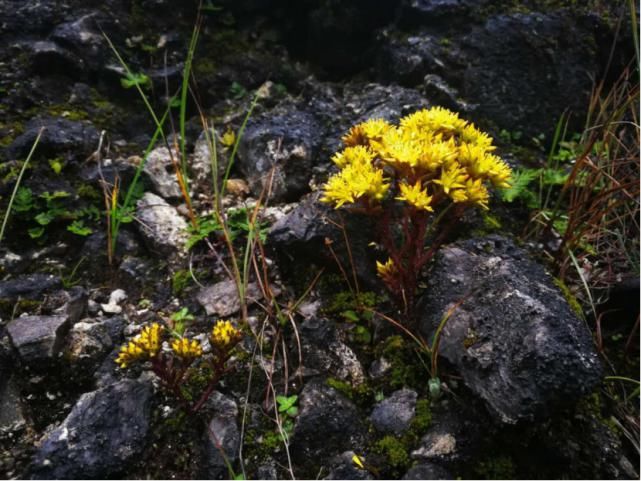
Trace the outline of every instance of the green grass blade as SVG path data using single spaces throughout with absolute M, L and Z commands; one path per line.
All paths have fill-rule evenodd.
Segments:
M 39 132 L 22 167 L 18 176 L 11 196 L 9 202 L 3 221 L 2 225 L 0 229 L 0 243 L 3 241 L 5 229 L 12 209 L 13 203 L 22 179 L 24 173 L 32 157 L 44 131 L 44 127 L 42 127 Z

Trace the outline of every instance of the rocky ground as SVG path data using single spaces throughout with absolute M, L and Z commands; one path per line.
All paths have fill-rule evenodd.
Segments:
M 156 128 L 136 90 L 121 85 L 125 74 L 103 36 L 105 32 L 133 70 L 148 75 L 147 94 L 160 114 L 179 86 L 198 4 L 165 0 L 43 1 L 0 0 L 1 71 L 0 190 L 4 211 L 21 167 L 43 125 L 45 129 L 21 185 L 0 251 L 0 474 L 5 478 L 228 478 L 232 470 L 249 478 L 397 479 L 522 478 L 638 478 L 638 455 L 600 390 L 608 367 L 597 353 L 589 327 L 576 314 L 577 305 L 546 270 L 540 244 L 520 240 L 529 213 L 525 205 L 492 199 L 490 213 L 468 213 L 421 279 L 415 328 L 429 339 L 452 304 L 464 299 L 443 330 L 439 361 L 440 386 L 430 388 L 428 368 L 412 340 L 379 315 L 364 315 L 356 307 L 328 244 L 344 266 L 351 262 L 366 305 L 393 318 L 397 315 L 376 275 L 374 261 L 383 256 L 372 245 L 368 220 L 344 215 L 351 249 L 336 224 L 341 214 L 318 202 L 318 188 L 326 179 L 342 136 L 353 123 L 380 116 L 393 121 L 423 106 L 440 105 L 457 111 L 496 137 L 500 155 L 514 167 L 541 165 L 561 113 L 571 110 L 570 132 L 582 129 L 593 79 L 621 70 L 634 55 L 629 24 L 616 33 L 622 2 L 463 0 L 298 1 L 251 0 L 204 2 L 202 26 L 193 64 L 195 99 L 188 103 L 186 133 L 194 209 L 203 219 L 211 210 L 211 165 L 198 108 L 216 125 L 221 174 L 233 153 L 221 137 L 227 130 L 238 132 L 255 95 L 256 105 L 244 131 L 231 172 L 233 185 L 222 204 L 236 211 L 239 226 L 268 186 L 272 192 L 261 215 L 266 275 L 250 282 L 247 333 L 231 362 L 232 367 L 200 413 L 188 416 L 147 370 L 119 368 L 114 361 L 120 346 L 149 322 L 165 321 L 185 307 L 191 315 L 188 333 L 206 333 L 217 318 L 239 319 L 240 304 L 234 284 L 224 270 L 226 246 L 215 230 L 196 243 L 167 148 L 155 146 L 145 166 L 131 221 L 122 225 L 113 259 L 109 259 L 102 180 L 128 186 Z M 297 412 L 282 432 L 275 421 L 273 394 L 297 395 Z M 289 315 L 287 323 L 272 323 L 265 314 L 264 281 Z M 247 234 L 238 226 L 237 249 Z M 638 296 L 638 283 L 626 295 Z

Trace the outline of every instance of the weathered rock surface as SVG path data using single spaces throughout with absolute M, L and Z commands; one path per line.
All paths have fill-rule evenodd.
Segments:
M 98 147 L 99 132 L 90 122 L 69 120 L 64 118 L 52 117 L 44 117 L 30 120 L 25 127 L 25 132 L 15 139 L 7 149 L 8 157 L 19 158 L 26 157 L 39 133 L 40 129 L 45 127 L 38 145 L 37 155 L 54 155 L 66 153 L 84 159 Z
M 309 468 L 303 475 L 311 476 L 312 472 L 317 474 L 318 468 L 333 456 L 341 453 L 355 446 L 363 445 L 367 430 L 355 405 L 336 390 L 317 380 L 311 380 L 304 388 L 301 394 L 299 403 L 300 411 L 291 440 L 290 450 L 294 461 L 298 464 Z
M 152 193 L 147 192 L 143 196 L 137 203 L 137 215 L 139 222 L 139 229 L 150 249 L 155 250 L 162 254 L 168 255 L 180 250 L 183 248 L 187 238 L 187 223 L 184 218 L 180 216 L 174 207 L 169 204 L 162 198 Z
M 202 288 L 197 295 L 197 299 L 208 315 L 216 315 L 224 317 L 237 313 L 240 309 L 240 300 L 238 296 L 238 290 L 235 282 L 231 280 L 227 280 Z M 246 297 L 246 301 L 248 305 L 252 304 L 262 299 L 263 295 L 257 283 L 251 282 L 247 284 Z M 273 291 L 275 295 L 279 292 Z
M 460 302 L 442 331 L 439 353 L 459 370 L 467 386 L 485 401 L 489 410 L 507 424 L 549 414 L 558 404 L 570 403 L 590 391 L 599 382 L 601 369 L 590 335 L 584 323 L 578 319 L 542 267 L 531 260 L 509 240 L 495 236 L 478 241 L 470 241 L 443 248 L 431 273 L 429 290 L 419 302 L 420 330 L 429 338 L 446 312 Z
M 181 190 L 176 177 L 174 161 L 180 165 L 180 159 L 176 157 L 176 152 L 170 152 L 168 148 L 164 147 L 158 147 L 150 152 L 145 163 L 143 170 L 150 182 L 154 190 L 160 197 L 170 200 L 176 200 L 182 197 Z M 172 162 L 172 155 L 174 160 Z
M 35 479 L 111 478 L 126 470 L 128 463 L 141 453 L 149 428 L 150 403 L 152 391 L 150 384 L 131 380 L 124 380 L 101 389 L 82 395 L 69 415 L 62 424 L 44 438 L 34 457 L 30 470 L 30 478 Z
M 65 351 L 65 355 L 71 362 L 92 363 L 98 363 L 107 353 L 112 348 L 113 344 L 108 328 L 105 324 L 89 318 L 81 321 L 73 325 L 67 336 Z
M 453 475 L 444 468 L 438 465 L 431 463 L 421 463 L 414 466 L 404 475 L 402 479 L 407 480 L 443 480 L 456 479 Z
M 417 397 L 417 393 L 410 389 L 402 389 L 393 393 L 375 406 L 370 417 L 373 426 L 379 431 L 385 433 L 400 434 L 407 430 L 410 426 L 411 422 L 414 417 Z
M 0 379 L 0 431 L 6 428 L 10 428 L 25 423 L 25 418 L 22 407 L 19 390 L 13 378 L 5 372 L 0 372 L 2 379 Z
M 64 337 L 70 326 L 70 318 L 66 315 L 56 315 L 54 316 L 25 316 L 15 319 L 8 324 L 7 329 L 12 345 L 18 353 L 21 360 L 25 363 L 30 363 L 53 358 L 58 354 L 64 343 Z
M 364 370 L 354 351 L 343 342 L 334 322 L 325 318 L 316 318 L 307 320 L 300 325 L 300 345 L 303 362 L 302 372 L 303 376 L 328 375 L 339 379 L 348 381 L 355 386 L 362 384 L 365 380 Z
M 254 122 L 250 121 L 239 145 L 238 157 L 239 167 L 246 177 L 253 194 L 257 196 L 271 187 L 271 196 L 274 201 L 293 201 L 309 190 L 312 168 L 317 161 L 317 157 L 322 137 L 322 127 L 310 113 L 296 109 L 288 109 L 283 114 L 270 116 Z
M 39 299 L 44 293 L 60 287 L 62 284 L 60 277 L 51 274 L 37 273 L 16 277 L 16 278 L 0 282 L 0 299 L 4 299 L 14 301 L 19 298 L 34 299 Z
M 276 251 L 282 269 L 286 272 L 290 269 L 300 275 L 301 262 L 331 267 L 336 267 L 336 262 L 326 244 L 327 238 L 344 267 L 351 272 L 351 265 L 342 230 L 334 223 L 345 224 L 350 244 L 354 268 L 360 280 L 370 287 L 378 284 L 375 272 L 375 261 L 372 248 L 367 245 L 371 240 L 374 227 L 371 219 L 356 215 L 341 217 L 337 211 L 328 205 L 320 202 L 321 194 L 317 192 L 306 196 L 295 209 L 275 223 L 271 228 L 268 235 L 268 245 Z
M 240 438 L 240 431 L 238 425 L 238 408 L 235 401 L 221 393 L 216 391 L 206 403 L 216 414 L 208 421 L 205 434 L 205 454 L 206 464 L 205 469 L 206 479 L 227 479 L 228 473 L 227 465 L 220 450 L 223 450 L 228 462 L 233 464 L 238 457 Z
M 353 458 L 356 453 L 353 451 L 348 451 L 336 456 L 330 461 L 329 474 L 322 479 L 335 480 L 364 480 L 375 479 L 371 473 L 367 470 L 358 468 L 353 462 Z

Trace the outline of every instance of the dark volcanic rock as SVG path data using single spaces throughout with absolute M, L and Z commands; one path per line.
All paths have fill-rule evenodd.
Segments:
M 8 324 L 7 329 L 12 344 L 17 351 L 22 361 L 26 363 L 29 363 L 55 357 L 61 349 L 65 336 L 71 324 L 69 316 L 65 315 L 58 315 L 54 316 L 24 316 L 13 320 Z
M 34 299 L 39 299 L 44 293 L 60 287 L 62 283 L 59 277 L 51 274 L 35 273 L 0 282 L 0 299 L 4 299 L 14 301 L 19 298 Z
M 206 479 L 225 479 L 229 474 L 225 458 L 224 459 L 219 449 L 223 449 L 228 462 L 233 464 L 238 457 L 240 438 L 240 432 L 237 419 L 238 415 L 238 408 L 236 402 L 218 392 L 214 392 L 211 398 L 206 402 L 215 414 L 207 424 L 205 435 L 205 454 L 206 458 L 205 469 Z
M 107 387 L 82 395 L 69 415 L 59 427 L 45 437 L 34 457 L 29 472 L 31 479 L 102 479 L 116 476 L 127 468 L 127 464 L 142 452 L 149 427 L 150 404 L 152 392 L 150 384 L 132 380 L 124 380 Z
M 509 240 L 495 236 L 479 241 L 469 241 L 442 249 L 430 278 L 430 287 L 419 303 L 420 329 L 429 339 L 444 314 L 457 303 L 462 302 L 454 311 L 442 332 L 439 354 L 458 368 L 467 386 L 485 401 L 490 411 L 505 423 L 528 420 L 551 413 L 557 404 L 569 403 L 590 392 L 600 379 L 601 368 L 589 333 L 584 323 L 578 319 L 542 267 L 531 260 Z
M 337 391 L 316 379 L 308 383 L 303 390 L 300 397 L 300 413 L 293 432 L 290 448 L 294 462 L 299 465 L 308 467 L 305 474 L 318 473 L 318 467 L 333 456 L 353 447 L 362 445 L 366 435 L 366 429 L 354 404 Z
M 370 418 L 371 422 L 377 430 L 386 433 L 400 434 L 408 429 L 415 414 L 417 395 L 415 391 L 408 389 L 402 389 L 393 393 L 375 406 Z
M 331 460 L 329 468 L 329 474 L 322 479 L 335 480 L 366 480 L 375 479 L 371 473 L 367 470 L 358 468 L 353 462 L 353 458 L 356 453 L 353 451 L 346 451 L 340 455 L 336 456 Z
M 31 119 L 26 125 L 25 132 L 14 140 L 7 150 L 9 158 L 22 158 L 26 156 L 32 147 L 41 128 L 45 127 L 37 149 L 37 155 L 52 155 L 68 153 L 83 159 L 98 147 L 99 131 L 90 123 L 86 121 L 75 121 L 53 117 Z
M 376 277 L 373 250 L 368 245 L 375 231 L 372 219 L 358 215 L 345 215 L 326 204 L 320 202 L 321 193 L 318 192 L 305 197 L 293 211 L 276 222 L 269 231 L 268 245 L 275 250 L 280 259 L 282 269 L 287 270 L 288 266 L 300 275 L 300 262 L 335 267 L 336 263 L 326 243 L 327 238 L 342 263 L 351 273 L 351 267 L 343 233 L 335 223 L 344 224 L 349 238 L 354 268 L 359 278 L 369 287 L 377 285 L 378 281 Z
M 464 98 L 479 106 L 479 114 L 497 123 L 500 127 L 511 130 L 520 130 L 529 137 L 552 132 L 558 118 L 564 110 L 569 109 L 575 114 L 585 112 L 594 79 L 599 69 L 594 32 L 598 25 L 596 19 L 583 19 L 567 10 L 546 14 L 539 13 L 499 15 L 489 19 L 483 27 L 476 28 L 463 39 L 462 45 L 469 63 L 464 73 L 461 92 Z
M 343 342 L 334 322 L 327 318 L 314 318 L 304 321 L 300 326 L 300 348 L 303 360 L 302 375 L 309 376 L 322 374 L 349 381 L 354 386 L 362 384 L 365 380 L 365 373 L 361 364 L 353 350 Z
M 403 476 L 402 480 L 443 480 L 456 479 L 452 474 L 442 467 L 432 463 L 422 463 L 414 466 Z
M 320 125 L 313 116 L 306 112 L 293 109 L 279 115 L 270 116 L 255 122 L 250 121 L 240 143 L 238 155 L 239 167 L 246 177 L 253 194 L 257 196 L 271 184 L 271 196 L 276 201 L 293 201 L 309 190 L 312 168 L 316 163 L 323 132 Z M 273 179 L 271 175 L 272 167 L 274 170 Z
M 45 74 L 50 75 L 55 73 L 60 74 L 71 74 L 78 75 L 83 68 L 83 61 L 68 50 L 51 41 L 37 41 L 30 45 L 31 51 L 31 69 L 36 74 Z

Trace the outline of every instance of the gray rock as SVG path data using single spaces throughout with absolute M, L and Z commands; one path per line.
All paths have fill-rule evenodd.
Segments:
M 25 423 L 25 419 L 21 404 L 20 392 L 13 377 L 3 372 L 0 378 L 0 431 L 9 428 L 9 429 Z
M 207 479 L 228 479 L 229 474 L 226 462 L 221 452 L 223 450 L 228 462 L 233 464 L 238 457 L 240 438 L 240 433 L 237 420 L 238 414 L 238 408 L 235 401 L 217 391 L 212 394 L 206 404 L 216 413 L 209 421 L 205 432 L 205 445 L 206 459 L 205 472 Z
M 398 122 L 399 118 L 427 106 L 428 102 L 417 90 L 395 86 L 385 86 L 374 83 L 365 85 L 359 84 L 351 84 L 345 87 L 343 102 L 346 110 L 345 114 L 355 119 L 353 123 L 361 122 L 373 118 L 382 118 L 394 123 Z M 419 85 L 424 76 L 420 76 Z
M 29 470 L 31 479 L 112 478 L 125 471 L 128 463 L 140 455 L 144 447 L 149 427 L 152 389 L 150 384 L 132 380 L 124 380 L 115 384 L 82 395 L 66 419 L 54 430 L 43 439 L 33 459 Z
M 183 249 L 187 236 L 187 222 L 178 213 L 174 207 L 169 204 L 162 198 L 152 193 L 147 192 L 143 196 L 137 203 L 137 217 L 139 221 L 139 229 L 150 249 L 156 250 L 161 254 L 168 255 L 174 253 Z
M 375 406 L 370 417 L 371 422 L 378 431 L 385 433 L 401 434 L 408 429 L 415 414 L 417 395 L 415 391 L 408 389 L 401 389 L 393 393 Z
M 76 121 L 54 117 L 44 117 L 30 120 L 25 127 L 25 132 L 16 138 L 7 149 L 7 157 L 12 158 L 24 158 L 30 150 L 41 128 L 45 128 L 38 145 L 37 155 L 41 156 L 67 154 L 72 155 L 83 160 L 98 147 L 99 132 L 92 124 L 86 121 Z
M 30 45 L 31 53 L 31 69 L 36 74 L 47 74 L 51 75 L 52 73 L 65 74 L 73 73 L 77 75 L 84 69 L 84 61 L 71 52 L 54 42 L 48 40 L 46 41 L 37 41 Z
M 378 54 L 377 68 L 379 78 L 385 82 L 396 82 L 406 86 L 414 87 L 423 83 L 425 76 L 429 74 L 446 75 L 447 65 L 452 65 L 449 61 L 440 39 L 436 36 L 424 32 L 417 35 L 406 36 L 402 35 L 391 35 L 381 39 L 382 46 Z
M 168 149 L 164 147 L 158 147 L 151 151 L 148 156 L 143 170 L 152 185 L 155 192 L 164 199 L 173 200 L 181 199 L 182 195 L 180 187 L 178 183 L 171 155 L 179 165 L 180 159 L 176 157 L 175 151 L 170 153 Z
M 41 298 L 43 294 L 50 291 L 61 287 L 62 283 L 60 277 L 50 274 L 36 273 L 34 274 L 24 275 L 8 280 L 0 282 L 0 299 L 14 301 L 19 298 L 36 300 Z
M 57 303 L 63 304 L 55 310 L 54 314 L 69 316 L 69 324 L 72 325 L 86 314 L 88 307 L 88 293 L 82 286 L 75 286 L 66 291 L 62 291 L 51 297 L 56 299 Z
M 348 381 L 355 386 L 362 384 L 365 380 L 365 371 L 353 350 L 343 342 L 334 322 L 325 318 L 308 319 L 300 325 L 300 346 L 303 362 L 303 370 L 300 374 L 305 376 L 322 375 L 335 377 L 339 379 Z
M 443 248 L 431 273 L 429 288 L 418 304 L 420 331 L 429 339 L 446 312 L 460 302 L 442 331 L 439 353 L 459 370 L 466 385 L 485 401 L 490 411 L 505 423 L 534 419 L 551 413 L 559 404 L 570 403 L 589 392 L 600 381 L 601 369 L 589 331 L 583 322 L 578 319 L 543 268 L 531 260 L 509 240 L 496 236 L 477 241 L 470 241 Z
M 301 263 L 308 265 L 336 266 L 336 262 L 326 244 L 326 239 L 330 240 L 333 249 L 343 266 L 351 272 L 350 256 L 346 248 L 343 233 L 333 222 L 340 224 L 344 222 L 351 247 L 351 252 L 355 270 L 360 281 L 370 288 L 380 285 L 376 276 L 374 251 L 369 245 L 374 228 L 372 219 L 357 215 L 343 216 L 329 205 L 320 202 L 321 192 L 316 192 L 303 198 L 297 207 L 273 225 L 268 234 L 268 244 L 275 252 L 284 275 L 300 273 Z
M 422 463 L 414 466 L 401 478 L 404 480 L 449 480 L 456 479 L 448 470 L 438 465 L 431 463 Z
M 238 154 L 238 166 L 245 176 L 254 195 L 258 196 L 271 185 L 271 196 L 274 201 L 294 201 L 308 191 L 313 167 L 316 163 L 322 137 L 323 128 L 311 114 L 297 109 L 290 109 L 281 114 L 270 115 L 260 120 L 250 121 L 240 142 Z M 273 178 L 271 174 L 273 168 Z
M 596 32 L 600 29 L 607 30 L 597 17 L 586 18 L 567 10 L 558 10 L 550 13 L 515 13 L 490 17 L 484 25 L 474 28 L 462 39 L 462 47 L 466 53 L 466 67 L 463 72 L 461 94 L 470 102 L 478 104 L 478 114 L 494 121 L 500 127 L 511 131 L 520 130 L 527 137 L 533 137 L 541 133 L 552 134 L 556 122 L 549 119 L 558 119 L 566 108 L 577 114 L 570 129 L 579 129 L 583 127 L 580 113 L 586 111 L 593 83 L 591 79 L 598 76 L 599 66 L 598 52 L 595 46 L 599 42 Z
M 322 479 L 335 480 L 366 480 L 375 479 L 368 470 L 358 468 L 354 463 L 353 460 L 355 453 L 354 451 L 348 451 L 336 456 L 330 461 L 329 474 Z
M 190 167 L 197 183 L 202 184 L 211 184 L 212 155 L 210 145 L 203 131 L 196 141 Z M 218 178 L 222 179 L 228 163 L 227 151 L 223 145 L 219 142 L 217 137 L 214 137 L 214 132 L 209 132 L 209 141 L 216 140 L 216 155 L 218 166 Z
M 101 307 L 104 312 L 110 314 L 119 314 L 122 312 L 122 308 L 119 304 L 127 299 L 127 295 L 125 291 L 121 289 L 117 289 L 111 292 L 109 299 L 107 304 L 101 304 Z
M 231 280 L 227 280 L 202 288 L 197 295 L 197 299 L 208 315 L 217 315 L 223 317 L 229 316 L 236 313 L 240 310 L 240 302 L 235 282 Z M 263 295 L 257 283 L 252 282 L 248 284 L 246 292 L 246 299 L 248 306 L 262 299 Z M 277 289 L 273 294 L 278 295 L 279 291 Z
M 431 22 L 439 22 L 446 23 L 447 27 L 455 26 L 464 20 L 467 20 L 467 16 L 476 12 L 478 15 L 478 10 L 490 3 L 490 0 L 413 0 L 403 3 L 400 20 L 403 24 L 408 25 L 424 24 Z
M 96 12 L 91 12 L 76 19 L 59 24 L 53 31 L 50 36 L 52 40 L 69 49 L 83 59 L 83 63 L 91 69 L 95 71 L 100 70 L 109 59 L 110 51 L 108 44 L 101 33 L 100 28 L 106 30 L 112 39 L 114 33 L 111 28 L 113 23 L 109 16 Z
M 58 315 L 54 316 L 25 316 L 12 320 L 7 327 L 7 331 L 12 344 L 19 354 L 21 361 L 27 364 L 53 358 L 58 354 L 64 343 L 64 337 L 70 326 L 70 318 L 66 315 Z
M 85 319 L 73 325 L 67 336 L 66 346 L 64 352 L 66 357 L 73 363 L 97 363 L 111 350 L 113 343 L 106 325 L 91 319 Z
M 290 449 L 293 461 L 297 464 L 306 466 L 306 471 L 298 475 L 305 477 L 316 476 L 319 468 L 334 456 L 364 443 L 367 431 L 357 408 L 352 402 L 337 391 L 318 380 L 312 380 L 306 384 L 301 394 L 299 403 L 300 411 L 291 440 Z
M 368 371 L 369 376 L 374 380 L 382 379 L 390 370 L 392 367 L 392 365 L 386 358 L 382 357 L 373 361 Z

